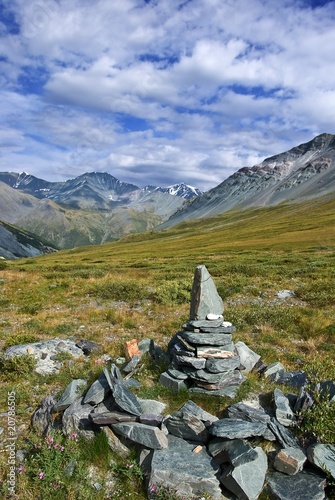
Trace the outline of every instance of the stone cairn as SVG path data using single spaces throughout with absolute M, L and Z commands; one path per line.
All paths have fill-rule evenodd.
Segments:
M 247 368 L 241 365 L 240 352 L 244 347 L 244 354 L 254 358 L 254 365 L 260 357 L 251 351 L 246 353 L 246 347 L 242 342 L 235 346 L 231 337 L 236 328 L 229 322 L 224 321 L 223 312 L 224 308 L 223 302 L 209 273 L 204 265 L 198 265 L 195 270 L 191 295 L 190 320 L 183 326 L 183 330 L 177 332 L 169 343 L 168 352 L 172 362 L 166 372 L 162 373 L 160 383 L 173 390 L 188 389 L 192 392 L 209 393 L 213 395 L 234 397 L 238 388 L 246 378 L 241 372 Z
M 134 446 L 137 451 L 138 463 L 145 472 L 148 498 L 156 498 L 160 487 L 173 488 L 184 498 L 197 500 L 209 497 L 213 500 L 256 500 L 263 490 L 273 500 L 321 500 L 326 498 L 325 487 L 327 483 L 326 469 L 331 480 L 335 481 L 335 445 L 319 443 L 302 444 L 289 428 L 297 426 L 304 411 L 315 402 L 306 387 L 306 375 L 302 372 L 287 372 L 280 362 L 268 366 L 242 342 L 232 343 L 233 326 L 224 321 L 222 301 L 206 268 L 199 265 L 195 271 L 191 304 L 190 321 L 172 339 L 169 346 L 169 357 L 149 339 L 140 342 L 134 356 L 119 370 L 114 362 L 109 368 L 105 367 L 99 378 L 88 388 L 86 380 L 73 379 L 59 399 L 51 395 L 45 398 L 32 416 L 32 425 L 42 436 L 59 427 L 66 436 L 74 432 L 90 441 L 99 432 L 105 432 L 110 448 L 126 458 Z M 299 395 L 285 394 L 278 388 L 274 389 L 270 404 L 265 402 L 262 394 L 229 406 L 224 417 L 219 419 L 190 400 L 170 415 L 162 416 L 167 407 L 163 402 L 138 398 L 131 389 L 141 384 L 130 378 L 142 355 L 148 351 L 155 360 L 172 359 L 167 371 L 160 376 L 161 383 L 175 390 L 187 388 L 191 391 L 232 397 L 244 379 L 243 373 L 253 370 L 272 381 L 299 389 Z M 335 381 L 326 381 L 318 389 L 329 394 L 330 404 L 335 401 Z M 267 454 L 259 444 L 267 440 Z

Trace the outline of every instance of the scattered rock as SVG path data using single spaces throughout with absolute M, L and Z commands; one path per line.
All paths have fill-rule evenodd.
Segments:
M 74 379 L 66 388 L 61 397 L 59 401 L 55 404 L 54 409 L 56 412 L 64 410 L 69 406 L 77 399 L 81 396 L 83 392 L 87 385 L 87 381 L 83 379 Z
M 290 406 L 288 398 L 286 397 L 280 389 L 276 388 L 274 391 L 275 415 L 278 422 L 286 427 L 288 427 L 296 424 L 296 419 L 294 414 Z
M 88 340 L 83 339 L 79 341 L 74 344 L 81 349 L 85 355 L 89 355 L 93 353 L 92 352 L 101 350 L 102 347 L 101 344 Z
M 91 405 L 84 402 L 84 398 L 80 398 L 73 403 L 64 411 L 62 419 L 62 426 L 64 434 L 68 436 L 75 433 L 89 440 L 93 439 L 93 438 L 98 430 L 98 427 L 90 420 L 89 416 L 93 409 Z
M 322 444 L 321 443 L 310 446 L 307 451 L 307 455 L 310 462 L 319 468 L 324 471 L 326 470 L 331 475 L 334 480 L 335 478 L 335 446 L 330 444 Z
M 249 422 L 242 420 L 229 418 L 225 418 L 219 420 L 215 422 L 210 426 L 209 431 L 213 436 L 221 437 L 229 439 L 248 438 L 255 436 L 263 436 L 266 426 L 266 424 L 254 422 Z
M 306 456 L 301 449 L 287 447 L 278 452 L 275 457 L 274 464 L 274 468 L 279 471 L 289 475 L 294 475 L 301 471 L 306 460 Z
M 248 373 L 252 371 L 252 370 L 256 364 L 260 359 L 260 355 L 257 354 L 253 351 L 243 342 L 239 341 L 240 342 L 235 343 L 235 349 L 238 356 L 239 356 L 241 365 L 244 367 L 242 370 L 244 373 Z
M 155 449 L 160 449 L 168 447 L 168 441 L 166 435 L 159 428 L 135 422 L 136 423 L 121 423 L 111 424 L 111 428 L 118 434 L 134 442 L 142 445 L 148 448 Z
M 142 355 L 142 353 L 138 347 L 137 341 L 136 339 L 132 339 L 132 340 L 126 342 L 125 349 L 125 356 L 128 361 L 132 359 L 134 356 L 138 356 L 141 357 Z
M 286 371 L 284 367 L 280 362 L 270 364 L 263 373 L 264 378 L 268 378 L 273 381 L 277 381 L 285 372 Z
M 326 499 L 324 489 L 326 485 L 325 477 L 317 474 L 305 471 L 301 472 L 292 476 L 280 473 L 281 472 L 274 472 L 268 475 L 267 480 L 267 485 L 270 492 L 276 500 L 308 500 L 322 500 Z
M 40 405 L 35 411 L 32 416 L 31 424 L 34 430 L 40 435 L 44 436 L 50 432 L 54 429 L 53 417 L 52 416 L 53 410 L 56 403 L 55 396 L 52 395 L 45 397 L 42 401 Z

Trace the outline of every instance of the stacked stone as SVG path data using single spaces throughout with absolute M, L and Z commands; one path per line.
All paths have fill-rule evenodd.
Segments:
M 188 389 L 194 392 L 201 392 L 224 396 L 234 397 L 239 386 L 245 379 L 240 370 L 240 358 L 235 349 L 232 337 L 235 327 L 229 322 L 224 321 L 223 312 L 223 302 L 209 273 L 205 266 L 199 265 L 195 270 L 191 296 L 190 320 L 183 326 L 183 330 L 177 332 L 170 342 L 168 350 L 171 362 L 167 371 L 161 374 L 160 382 L 174 390 Z

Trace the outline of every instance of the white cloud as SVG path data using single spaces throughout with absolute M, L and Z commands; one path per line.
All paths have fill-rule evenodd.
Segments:
M 89 170 L 106 170 L 122 180 L 143 185 L 184 181 L 204 189 L 217 185 L 235 170 L 261 161 L 263 157 L 283 151 L 322 132 L 334 132 L 335 100 L 335 63 L 333 57 L 335 42 L 335 6 L 333 1 L 315 10 L 293 0 L 278 2 L 271 0 L 194 0 L 187 2 L 168 0 L 147 3 L 142 0 L 124 0 L 120 2 L 79 0 L 3 0 L 3 5 L 16 21 L 16 25 L 8 18 L 0 27 L 0 68 L 2 72 L 1 117 L 8 129 L 7 142 L 1 160 L 2 169 L 26 170 L 41 177 L 67 178 Z M 6 140 L 6 133 L 0 139 Z

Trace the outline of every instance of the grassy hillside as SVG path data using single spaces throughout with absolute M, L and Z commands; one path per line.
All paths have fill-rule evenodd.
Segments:
M 188 222 L 172 229 L 129 236 L 119 241 L 98 246 L 83 247 L 15 262 L 1 262 L 0 297 L 1 347 L 55 337 L 95 340 L 103 345 L 102 351 L 114 359 L 123 354 L 125 341 L 133 338 L 140 339 L 148 337 L 155 340 L 164 348 L 172 336 L 188 318 L 191 285 L 195 266 L 205 264 L 212 276 L 225 303 L 224 317 L 236 326 L 235 341 L 242 340 L 261 355 L 265 362 L 281 361 L 287 369 L 306 370 L 318 379 L 335 379 L 334 359 L 335 347 L 335 201 L 325 199 L 302 204 L 253 209 L 242 212 L 232 211 L 220 216 Z M 22 430 L 18 444 L 25 448 L 27 438 L 32 439 L 28 427 L 32 411 L 48 393 L 59 393 L 74 378 L 84 377 L 92 381 L 101 371 L 101 354 L 92 355 L 89 360 L 70 362 L 66 360 L 59 374 L 42 378 L 31 371 L 30 361 L 2 365 L 1 401 L 6 401 L 7 391 L 15 390 L 18 395 L 17 414 Z M 175 396 L 157 384 L 160 370 L 148 358 L 139 378 L 143 385 L 137 392 L 140 397 L 159 398 L 167 401 L 169 413 L 182 405 L 185 394 Z M 329 442 L 335 442 L 332 426 L 326 418 L 322 421 L 313 414 L 306 426 L 296 432 L 321 436 Z M 112 498 L 146 498 L 134 477 L 126 477 L 121 464 L 113 479 L 123 481 L 120 495 Z M 22 498 L 38 498 L 40 484 L 23 475 L 18 478 Z M 193 396 L 193 401 L 219 415 L 231 401 Z M 239 399 L 251 391 L 268 391 L 272 386 L 251 375 L 241 388 Z M 80 493 L 74 493 L 75 479 L 67 487 L 67 498 L 88 498 L 92 493 L 87 473 Z M 108 461 L 98 455 L 91 461 L 102 478 L 108 469 Z M 295 291 L 295 297 L 280 300 L 276 294 L 283 289 Z M 93 491 L 95 498 L 108 498 L 103 491 Z M 89 467 L 82 454 L 81 468 Z

